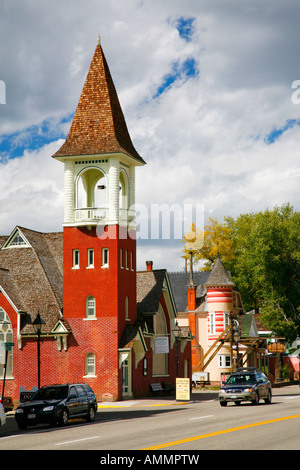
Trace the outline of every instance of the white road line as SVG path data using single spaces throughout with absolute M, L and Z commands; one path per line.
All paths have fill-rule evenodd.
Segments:
M 215 416 L 213 415 L 207 415 L 205 416 L 196 417 L 192 418 L 189 418 L 189 420 L 194 420 L 207 418 Z
M 91 437 L 85 438 L 69 441 L 66 441 L 54 444 L 57 446 L 69 444 L 82 441 L 90 440 L 94 439 L 98 439 L 102 437 L 103 436 L 95 436 Z
M 290 399 L 295 399 L 299 398 L 299 395 L 295 396 L 291 396 L 287 395 L 288 396 L 280 396 L 280 398 L 286 399 L 290 400 L 288 399 L 292 400 Z M 275 398 L 275 397 L 276 396 L 272 397 Z

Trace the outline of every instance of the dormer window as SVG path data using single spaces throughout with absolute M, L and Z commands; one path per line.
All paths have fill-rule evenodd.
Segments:
M 16 230 L 14 233 L 6 243 L 3 248 L 23 247 L 30 247 L 30 245 L 24 236 L 23 236 L 19 230 Z

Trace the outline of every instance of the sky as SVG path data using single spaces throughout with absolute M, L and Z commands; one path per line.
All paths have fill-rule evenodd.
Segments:
M 68 133 L 100 33 L 101 42 L 135 148 L 148 165 L 136 169 L 136 202 L 145 209 L 139 217 L 141 233 L 137 241 L 138 269 L 145 269 L 145 260 L 152 260 L 154 269 L 165 268 L 169 271 L 184 270 L 181 236 L 192 220 L 200 227 L 212 216 L 222 222 L 224 217 L 260 211 L 290 202 L 299 211 L 300 74 L 299 47 L 300 4 L 298 0 L 253 0 L 249 2 L 238 0 L 45 0 L 0 0 L 0 234 L 9 235 L 17 224 L 39 231 L 61 231 L 63 220 L 63 165 L 51 157 L 62 144 Z M 174 212 L 174 221 L 181 228 L 164 236 L 164 230 L 150 231 L 151 226 L 159 211 L 164 221 Z M 194 221 L 190 217 L 190 211 L 199 215 Z

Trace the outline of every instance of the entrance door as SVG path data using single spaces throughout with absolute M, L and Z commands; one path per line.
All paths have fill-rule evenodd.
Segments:
M 131 370 L 131 356 L 129 352 L 127 353 L 122 353 L 121 356 L 122 378 L 122 395 L 123 397 L 127 397 L 132 396 L 132 390 L 131 383 L 132 379 Z

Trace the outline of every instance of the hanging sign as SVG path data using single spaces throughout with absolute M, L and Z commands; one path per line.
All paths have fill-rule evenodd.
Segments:
M 155 340 L 155 352 L 156 354 L 169 353 L 169 341 L 168 337 L 160 336 L 162 337 L 156 337 Z

